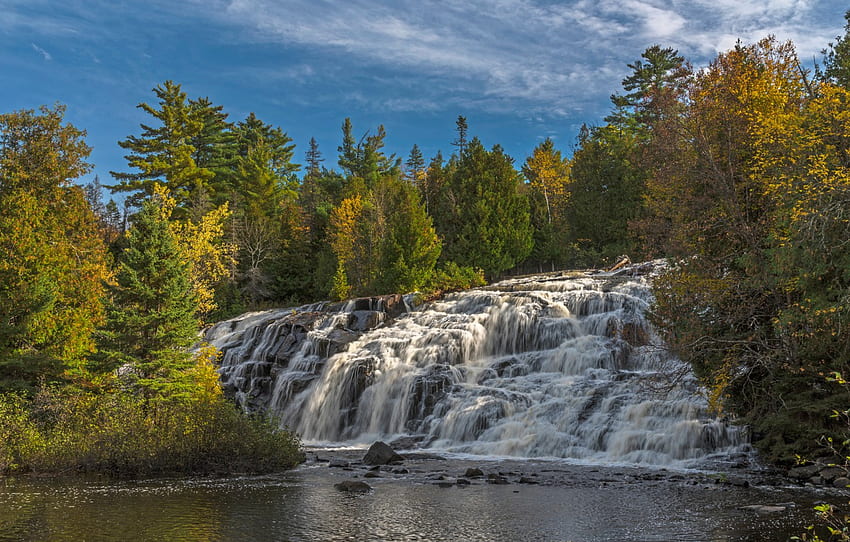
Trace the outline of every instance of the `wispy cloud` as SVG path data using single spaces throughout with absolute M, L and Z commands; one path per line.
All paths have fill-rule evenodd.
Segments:
M 36 43 L 31 43 L 32 48 L 43 57 L 45 61 L 52 61 L 52 56 L 49 52 L 35 44 Z
M 748 0 L 577 0 L 555 3 L 538 0 L 403 0 L 380 2 L 361 0 L 338 2 L 314 0 L 231 0 L 222 11 L 230 23 L 249 30 L 247 38 L 317 49 L 337 63 L 356 63 L 365 70 L 383 67 L 406 72 L 412 77 L 425 75 L 436 79 L 450 101 L 457 87 L 476 94 L 491 108 L 536 107 L 568 113 L 586 106 L 591 96 L 608 95 L 626 73 L 626 64 L 637 58 L 646 46 L 656 43 L 674 46 L 698 64 L 733 45 L 735 40 L 754 41 L 770 33 L 797 42 L 802 58 L 810 57 L 841 29 L 839 23 L 830 28 L 812 19 L 813 0 L 779 0 L 771 2 Z M 395 105 L 417 101 L 398 98 Z M 836 17 L 842 13 L 836 2 Z

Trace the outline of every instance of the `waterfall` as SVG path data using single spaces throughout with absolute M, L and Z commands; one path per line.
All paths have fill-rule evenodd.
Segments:
M 722 456 L 749 449 L 742 429 L 710 417 L 700 387 L 686 365 L 666 351 L 644 315 L 651 301 L 651 275 L 637 273 L 645 264 L 610 274 L 551 275 L 508 280 L 479 289 L 458 293 L 411 310 L 396 295 L 391 316 L 381 298 L 328 306 L 323 304 L 249 314 L 214 326 L 206 339 L 224 352 L 221 370 L 223 385 L 247 408 L 268 409 L 307 442 L 359 442 L 408 436 L 422 447 L 460 453 L 506 456 L 574 458 L 581 461 L 686 466 L 712 456 Z

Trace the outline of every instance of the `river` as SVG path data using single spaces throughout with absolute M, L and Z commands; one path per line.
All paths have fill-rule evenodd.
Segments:
M 103 541 L 329 541 L 360 540 L 405 541 L 784 541 L 813 522 L 812 505 L 822 500 L 841 505 L 847 502 L 838 490 L 784 487 L 761 483 L 759 473 L 712 473 L 618 466 L 579 465 L 563 460 L 533 460 L 457 457 L 411 460 L 364 478 L 368 470 L 356 462 L 363 450 L 322 450 L 308 452 L 309 462 L 292 471 L 266 476 L 115 481 L 8 478 L 0 481 L 0 540 Z M 488 473 L 501 472 L 509 483 L 499 486 L 474 477 L 467 486 L 456 484 L 470 466 Z M 334 489 L 336 482 L 354 479 L 367 481 L 373 490 L 355 495 Z M 781 504 L 783 511 L 760 514 L 743 506 Z
M 651 281 L 661 263 L 655 262 L 610 273 L 571 273 L 513 279 L 412 308 L 397 295 L 392 303 L 376 298 L 247 314 L 210 328 L 206 339 L 223 351 L 221 372 L 225 390 L 247 409 L 270 411 L 313 447 L 304 466 L 275 476 L 127 481 L 4 479 L 0 483 L 0 540 L 311 541 L 315 540 L 680 541 L 787 540 L 813 522 L 812 505 L 821 500 L 846 505 L 846 492 L 788 487 L 761 472 L 745 430 L 711 414 L 703 391 L 687 365 L 668 353 L 645 317 L 652 300 Z M 366 446 L 377 438 L 420 453 L 438 454 L 441 459 L 408 459 L 403 465 L 372 472 L 358 463 Z M 333 485 L 344 480 L 367 480 L 373 488 L 362 495 L 339 492 Z M 475 467 L 505 484 L 463 475 Z M 774 506 L 756 511 L 745 506 Z

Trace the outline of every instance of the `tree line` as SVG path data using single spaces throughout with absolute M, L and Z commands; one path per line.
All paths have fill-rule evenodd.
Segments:
M 774 461 L 810 450 L 819 435 L 841 436 L 841 415 L 850 399 L 841 376 L 847 373 L 850 305 L 850 174 L 850 45 L 846 34 L 827 46 L 813 73 L 802 68 L 792 43 L 770 38 L 721 53 L 706 67 L 696 70 L 674 49 L 653 45 L 634 62 L 602 125 L 583 127 L 568 158 L 547 138 L 519 165 L 498 145 L 487 148 L 459 115 L 451 153 L 426 159 L 415 144 L 406 160 L 384 151 L 387 134 L 381 125 L 358 136 L 349 118 L 344 120 L 334 168 L 312 139 L 299 165 L 290 136 L 252 114 L 238 122 L 206 98 L 190 99 L 178 83 L 167 81 L 153 89 L 156 101 L 138 105 L 152 120 L 123 141 L 129 171 L 115 172 L 108 188 L 125 199 L 104 203 L 99 179 L 82 189 L 74 183 L 91 170 L 83 132 L 64 122 L 62 106 L 0 115 L 0 242 L 8 255 L 0 265 L 0 388 L 32 391 L 41 382 L 61 382 L 85 393 L 122 388 L 148 406 L 168 397 L 190 397 L 199 385 L 196 360 L 185 353 L 200 325 L 250 308 L 396 292 L 436 292 L 468 287 L 510 273 L 604 264 L 625 253 L 635 258 L 667 257 L 672 266 L 656 283 L 653 319 L 670 347 L 691 364 L 709 391 L 713 406 L 752 425 L 756 444 Z

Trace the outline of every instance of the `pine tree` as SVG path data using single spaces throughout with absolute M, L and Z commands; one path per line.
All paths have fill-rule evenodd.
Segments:
M 414 144 L 410 151 L 409 157 L 405 163 L 407 170 L 407 177 L 416 183 L 424 172 L 425 162 L 423 155 L 417 144 Z
M 488 152 L 477 138 L 473 138 L 465 152 L 451 172 L 440 194 L 440 212 L 434 217 L 439 219 L 436 223 L 438 233 L 444 238 L 444 254 L 447 259 L 460 265 L 480 268 L 491 278 L 512 267 L 527 257 L 532 248 L 532 232 L 530 221 L 528 199 L 520 193 L 521 181 L 520 175 L 514 168 L 512 158 L 506 155 L 498 145 Z
M 307 175 L 318 175 L 320 172 L 321 164 L 324 160 L 320 151 L 315 137 L 311 137 L 308 149 L 305 156 L 307 164 Z
M 459 115 L 456 121 L 457 138 L 452 143 L 453 146 L 457 147 L 458 151 L 458 157 L 462 156 L 467 147 L 467 142 L 468 126 L 466 117 Z
M 820 75 L 822 80 L 831 82 L 846 89 L 850 90 L 850 9 L 845 14 L 845 35 L 836 37 L 835 42 L 829 44 L 828 48 L 823 50 L 824 60 L 824 66 L 823 71 Z
M 295 146 L 292 142 L 292 138 L 279 127 L 275 127 L 262 121 L 252 111 L 245 120 L 237 123 L 234 130 L 238 146 L 238 153 L 240 157 L 245 158 L 257 147 L 262 146 L 268 151 L 268 168 L 283 182 L 292 183 L 294 174 L 300 169 L 301 165 L 292 162 Z
M 188 263 L 184 261 L 176 240 L 155 198 L 143 201 L 140 211 L 134 216 L 133 225 L 127 233 L 127 246 L 119 258 L 115 284 L 110 286 L 111 304 L 108 310 L 107 332 L 102 348 L 116 367 L 120 367 L 128 385 L 145 399 L 178 397 L 185 393 L 191 384 L 188 372 L 194 363 L 188 349 L 196 339 L 199 325 L 196 315 L 197 303 L 193 294 Z
M 233 125 L 227 121 L 228 114 L 223 111 L 223 105 L 214 105 L 207 97 L 188 100 L 191 118 L 200 123 L 200 129 L 188 140 L 193 149 L 192 157 L 197 167 L 210 171 L 213 175 L 203 188 L 203 194 L 195 196 L 196 200 L 204 198 L 209 200 L 208 208 L 226 202 L 231 192 L 230 188 L 233 182 L 233 172 L 236 166 L 237 150 L 237 143 Z M 210 209 L 201 205 L 193 210 L 197 217 Z
M 152 195 L 154 184 L 162 181 L 177 200 L 180 207 L 188 207 L 199 192 L 209 193 L 209 183 L 216 176 L 213 171 L 198 166 L 194 157 L 197 151 L 191 142 L 200 137 L 204 129 L 204 121 L 195 114 L 179 84 L 170 80 L 152 89 L 159 100 L 158 108 L 143 102 L 137 106 L 157 120 L 160 126 L 141 125 L 142 136 L 130 136 L 118 144 L 131 152 L 126 157 L 129 167 L 139 170 L 135 172 L 110 172 L 119 183 L 111 187 L 115 191 L 126 191 L 136 193 L 130 197 L 134 203 Z
M 415 187 L 388 176 L 385 180 L 390 194 L 390 212 L 387 218 L 387 228 L 380 250 L 381 263 L 376 289 L 380 293 L 411 292 L 421 289 L 433 275 L 435 266 L 441 252 L 441 243 L 434 229 L 431 217 L 427 215 Z
M 357 193 L 373 187 L 382 176 L 397 176 L 401 170 L 401 159 L 392 154 L 388 156 L 382 150 L 385 144 L 386 132 L 383 125 L 379 125 L 375 134 L 366 133 L 358 143 L 353 136 L 353 128 L 350 118 L 346 118 L 342 126 L 343 136 L 342 144 L 337 148 L 340 153 L 338 163 L 346 177 L 347 184 L 351 185 L 349 193 Z

